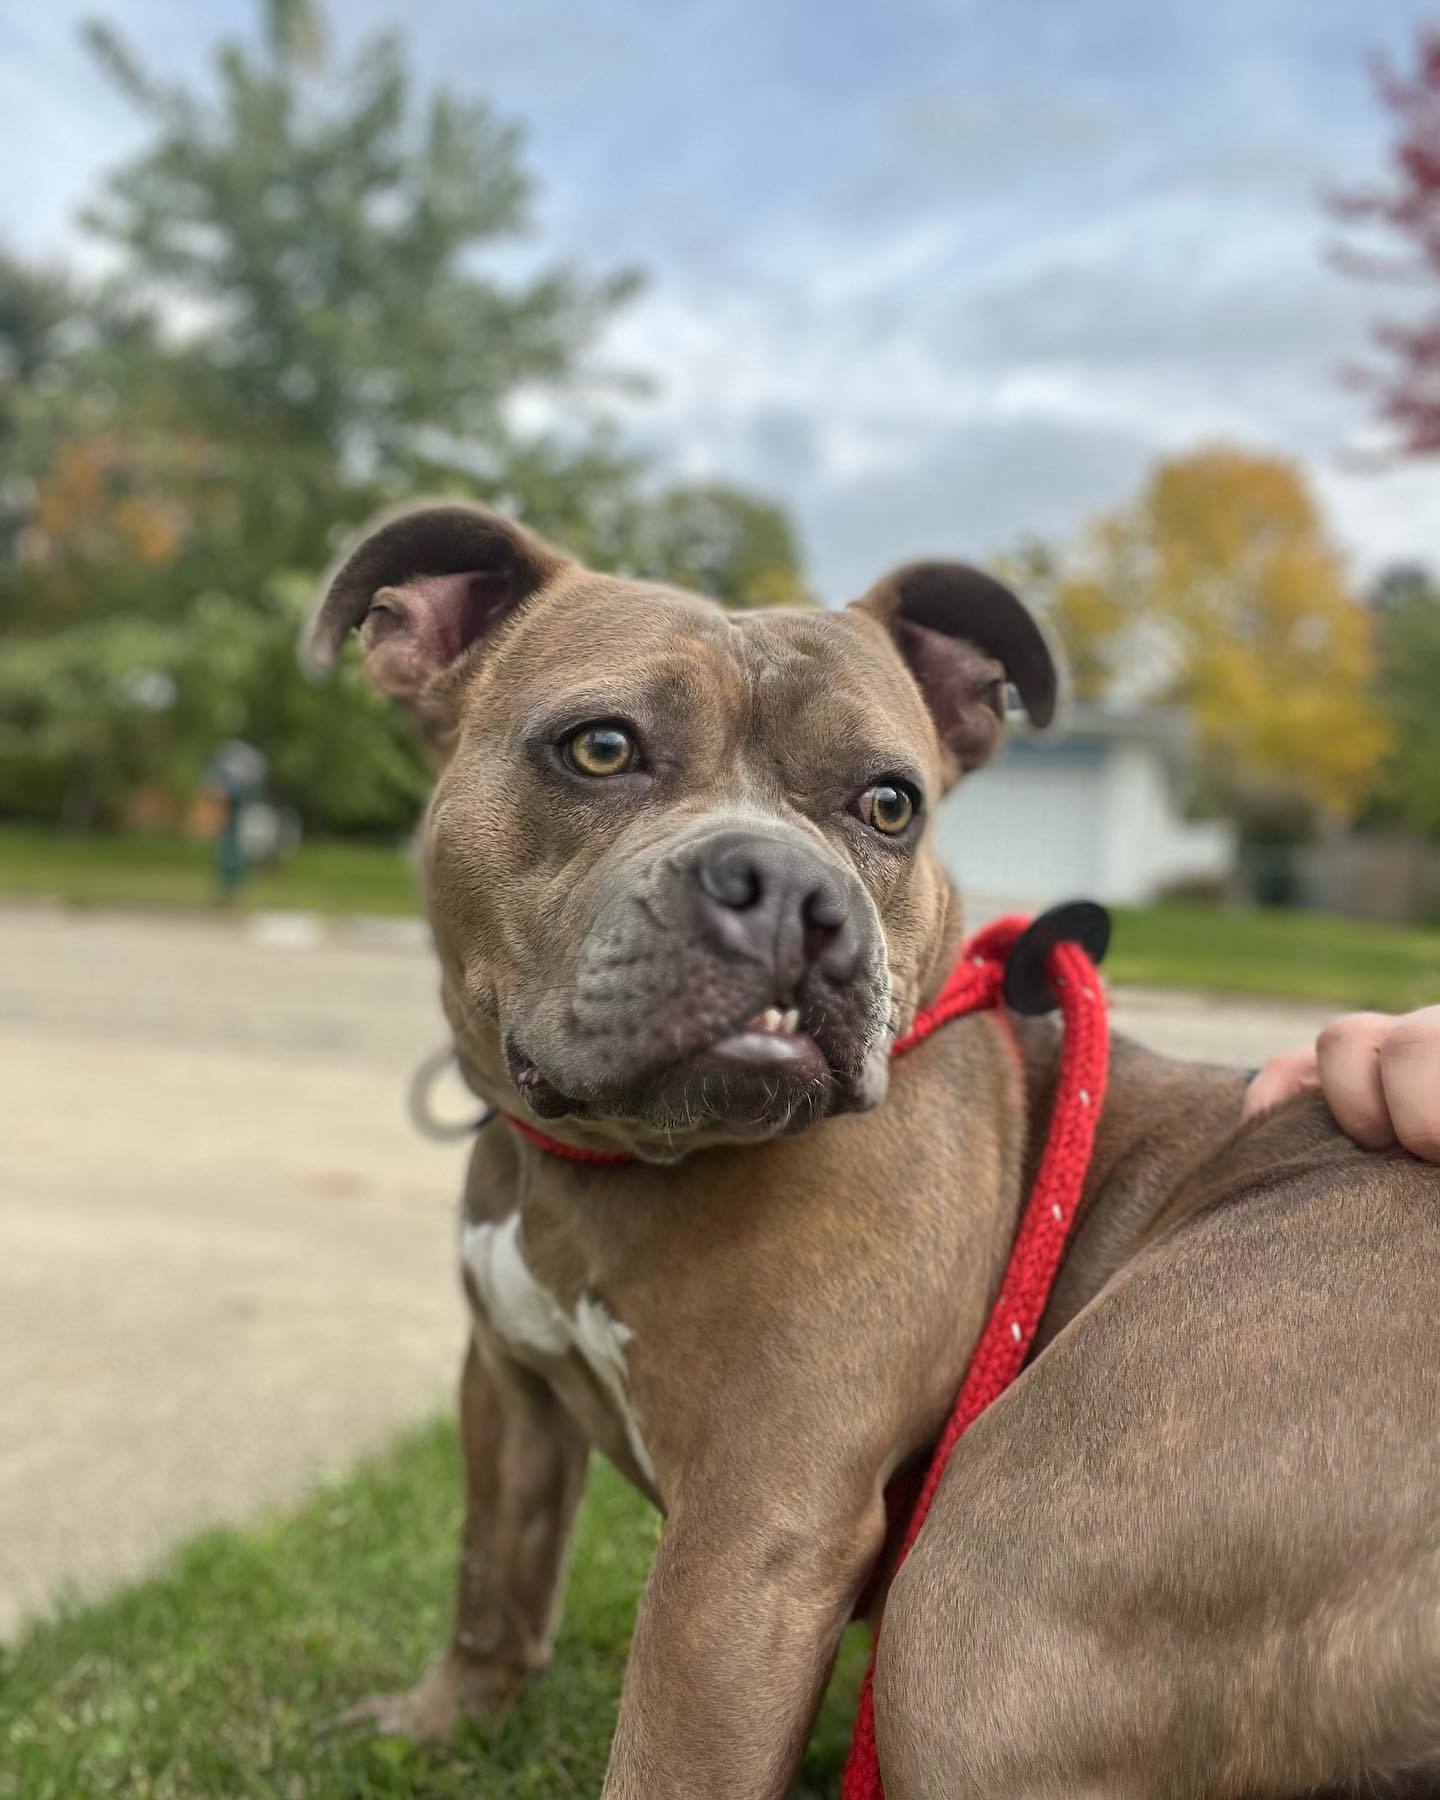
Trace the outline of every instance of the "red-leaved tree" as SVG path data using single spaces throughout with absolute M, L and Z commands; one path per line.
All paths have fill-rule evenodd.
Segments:
M 1400 239 L 1399 253 L 1378 254 L 1351 243 L 1338 254 L 1341 265 L 1357 274 L 1407 285 L 1421 296 L 1417 314 L 1403 322 L 1388 318 L 1377 324 L 1374 335 L 1383 357 L 1356 372 L 1358 379 L 1375 393 L 1380 418 L 1392 429 L 1399 454 L 1418 456 L 1440 455 L 1440 23 L 1418 30 L 1414 68 L 1402 72 L 1386 59 L 1376 59 L 1376 81 L 1381 97 L 1396 122 L 1387 183 L 1342 194 L 1332 202 L 1336 215 L 1352 223 L 1379 228 L 1392 240 Z

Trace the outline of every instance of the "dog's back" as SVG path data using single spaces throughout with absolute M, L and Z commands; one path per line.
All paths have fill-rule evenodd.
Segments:
M 1440 1171 L 1401 1154 L 1365 1155 L 1344 1139 L 1317 1102 L 1305 1101 L 1247 1132 L 1177 1192 L 1167 1222 L 962 1441 L 920 1542 L 891 1596 L 876 1698 L 889 1795 L 986 1792 L 1209 1795 L 1313 1793 L 1440 1767 L 1440 1358 Z

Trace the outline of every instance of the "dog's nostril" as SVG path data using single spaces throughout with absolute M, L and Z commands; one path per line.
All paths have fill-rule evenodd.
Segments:
M 840 897 L 826 886 L 812 891 L 802 904 L 803 953 L 807 962 L 816 963 L 841 934 L 848 920 L 848 911 Z
M 757 905 L 762 897 L 763 883 L 753 860 L 748 856 L 733 852 L 718 858 L 708 859 L 700 865 L 699 878 L 702 889 L 711 899 L 732 910 L 745 911 Z
M 807 929 L 820 933 L 832 934 L 840 930 L 847 918 L 847 909 L 840 897 L 829 886 L 812 891 L 807 897 L 802 908 L 803 918 Z

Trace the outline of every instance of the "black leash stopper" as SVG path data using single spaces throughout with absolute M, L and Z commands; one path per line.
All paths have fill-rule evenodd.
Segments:
M 1038 915 L 1020 936 L 1008 957 L 1002 991 L 1006 1006 L 1024 1016 L 1039 1016 L 1054 1010 L 1059 1004 L 1046 967 L 1049 951 L 1060 942 L 1073 942 L 1082 947 L 1098 967 L 1110 946 L 1111 918 L 1105 907 L 1093 901 L 1079 900 L 1057 905 Z

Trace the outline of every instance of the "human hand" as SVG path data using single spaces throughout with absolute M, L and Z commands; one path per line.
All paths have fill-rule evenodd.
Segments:
M 1306 1089 L 1320 1089 L 1340 1127 L 1362 1147 L 1381 1150 L 1398 1144 L 1424 1160 L 1440 1163 L 1440 1004 L 1400 1016 L 1363 1012 L 1339 1017 L 1324 1028 L 1314 1046 L 1282 1054 L 1268 1062 L 1251 1083 L 1242 1108 L 1245 1119 Z

